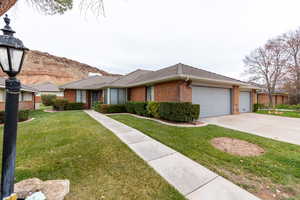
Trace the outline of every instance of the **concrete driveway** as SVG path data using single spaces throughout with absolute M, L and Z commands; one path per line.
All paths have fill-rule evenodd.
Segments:
M 219 117 L 205 118 L 201 120 L 203 121 L 220 126 L 245 132 L 273 139 L 290 143 L 300 145 L 300 118 L 292 118 L 275 116 L 250 113 L 244 113 L 246 114 L 233 115 L 221 116 Z

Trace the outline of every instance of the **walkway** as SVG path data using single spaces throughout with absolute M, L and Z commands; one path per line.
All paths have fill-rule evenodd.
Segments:
M 105 127 L 111 131 L 133 150 L 138 155 L 143 159 L 159 174 L 164 178 L 189 200 L 247 200 L 260 200 L 258 198 L 234 184 L 211 171 L 187 157 L 160 143 L 139 131 L 133 128 L 127 126 L 104 115 L 94 111 L 88 110 L 85 112 Z

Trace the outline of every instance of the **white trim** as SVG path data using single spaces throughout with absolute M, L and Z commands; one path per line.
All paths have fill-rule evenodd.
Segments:
M 107 104 L 110 104 L 110 88 L 107 88 Z

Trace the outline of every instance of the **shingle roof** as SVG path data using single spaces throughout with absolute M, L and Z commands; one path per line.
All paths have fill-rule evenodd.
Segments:
M 90 77 L 76 81 L 62 85 L 58 88 L 65 89 L 98 89 L 97 86 L 98 85 L 105 83 L 110 82 L 114 80 L 119 78 L 119 76 L 90 76 Z
M 35 84 L 37 85 L 33 85 L 31 86 L 35 88 L 39 91 L 44 92 L 60 92 L 60 90 L 58 86 L 50 82 L 43 82 L 45 83 Z
M 38 90 L 34 88 L 27 85 L 21 84 L 21 91 L 38 92 L 36 91 Z M 0 77 L 0 88 L 5 88 L 5 81 L 6 79 L 2 77 Z
M 106 86 L 115 87 L 122 87 L 126 86 L 131 83 L 136 81 L 139 77 L 150 73 L 154 71 L 146 70 L 139 69 L 137 70 L 132 72 L 119 78 L 119 79 L 113 81 L 107 84 L 106 85 Z
M 193 80 L 205 80 L 216 81 L 220 82 L 241 85 L 248 87 L 254 87 L 247 83 L 242 81 L 211 72 L 197 68 L 187 65 L 179 63 L 175 65 L 155 71 L 145 70 L 139 69 L 126 75 L 117 77 L 113 76 L 95 76 L 84 79 L 70 83 L 60 86 L 60 88 L 67 89 L 99 89 L 109 87 L 132 87 L 140 85 L 148 84 L 156 82 L 162 82 L 164 81 L 190 78 Z
M 221 81 L 226 81 L 235 82 L 238 84 L 248 84 L 246 83 L 236 79 L 231 78 L 211 72 L 197 68 L 187 65 L 179 63 L 175 65 L 155 71 L 142 75 L 133 81 L 128 84 L 137 84 L 141 83 L 150 82 L 154 80 L 162 80 L 169 77 L 182 76 L 190 76 L 198 78 L 211 79 Z

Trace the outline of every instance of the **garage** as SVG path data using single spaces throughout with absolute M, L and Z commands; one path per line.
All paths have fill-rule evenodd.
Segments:
M 239 109 L 240 113 L 252 112 L 251 111 L 251 93 L 249 92 L 240 92 L 240 104 Z
M 195 104 L 200 104 L 200 116 L 201 118 L 208 117 L 227 115 L 231 114 L 231 90 L 227 88 L 202 87 L 198 86 L 192 86 L 192 103 Z

